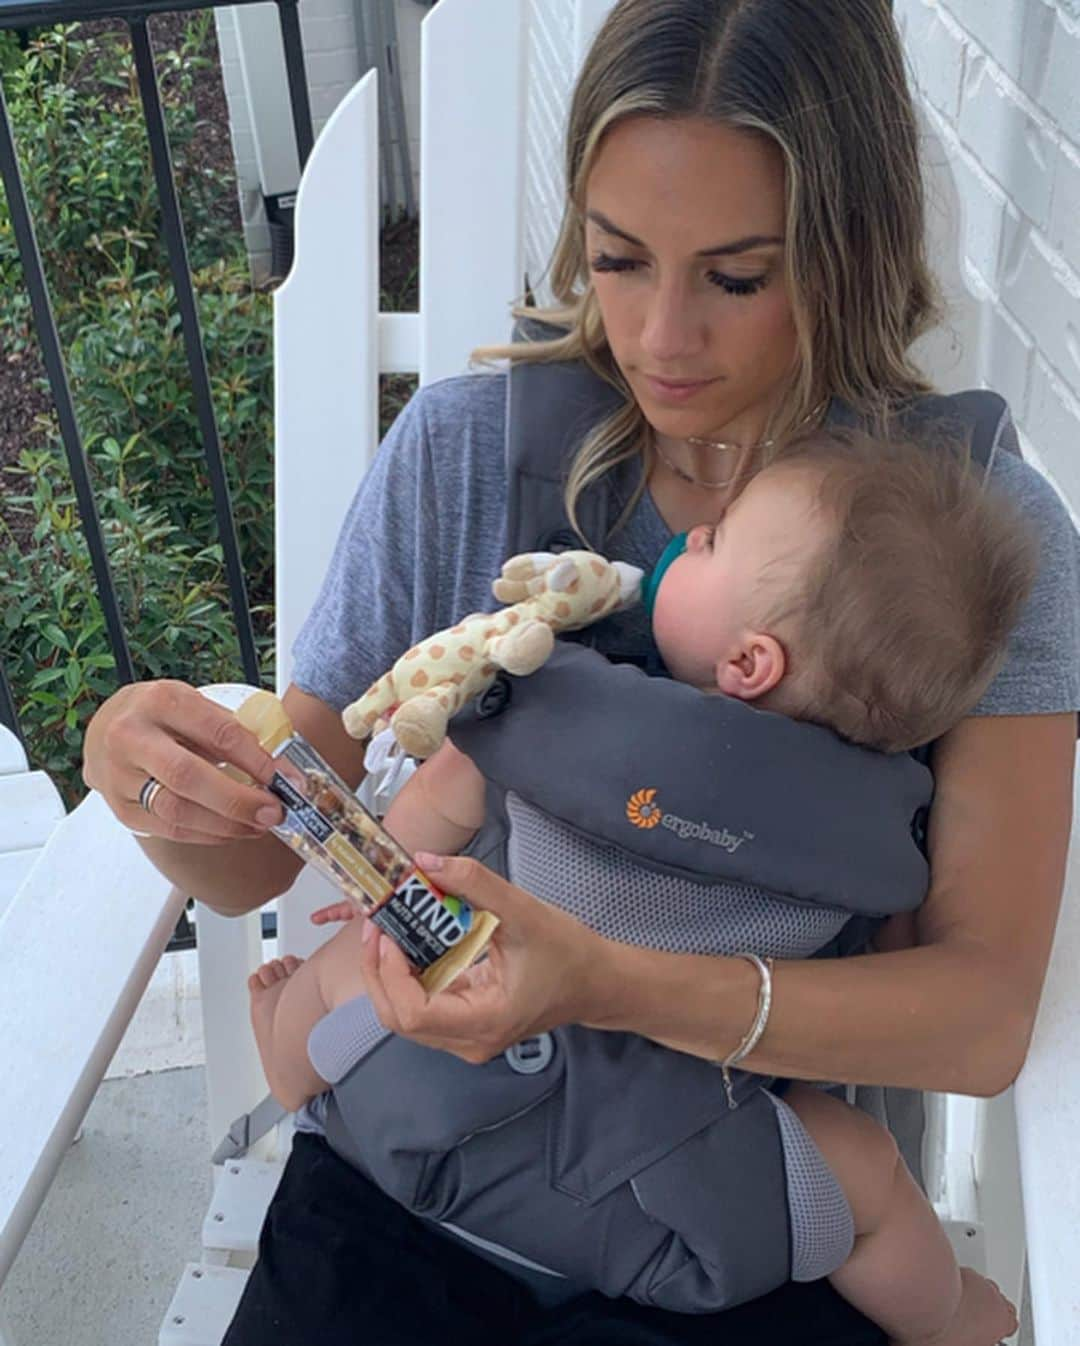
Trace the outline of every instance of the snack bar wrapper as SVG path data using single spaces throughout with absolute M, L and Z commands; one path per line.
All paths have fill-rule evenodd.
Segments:
M 285 821 L 271 830 L 339 888 L 357 908 L 397 944 L 417 970 L 424 988 L 433 993 L 446 987 L 484 951 L 499 921 L 492 914 L 475 910 L 462 900 L 443 893 L 419 868 L 305 738 L 297 735 L 280 701 L 268 691 L 255 691 L 234 711 L 238 720 L 259 738 L 262 747 L 274 757 L 278 770 L 268 786 L 285 808 Z

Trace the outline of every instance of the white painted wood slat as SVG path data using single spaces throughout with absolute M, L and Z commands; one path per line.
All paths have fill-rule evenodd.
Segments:
M 1015 1088 L 1020 1162 L 1034 1333 L 1039 1346 L 1075 1346 L 1080 1340 L 1080 1168 L 1077 1158 L 1077 1139 L 1080 1134 L 1080 992 L 1076 973 L 1080 963 L 1080 762 L 1078 758 L 1071 847 L 1064 894 L 1048 972 L 1030 1052 Z
M 48 838 L 55 826 L 65 815 L 64 805 L 54 784 L 44 772 L 28 772 L 23 774 L 0 776 L 0 852 L 28 850 L 41 846 Z
M 275 294 L 275 355 L 276 663 L 279 690 L 288 684 L 293 641 L 316 598 L 352 495 L 375 451 L 378 433 L 379 303 L 378 237 L 379 231 L 377 96 L 375 71 L 360 81 L 336 110 L 315 145 L 299 191 L 295 215 L 296 249 L 293 271 Z
M 28 763 L 21 744 L 15 734 L 5 726 L 0 725 L 0 776 L 17 773 L 22 773 L 28 771 Z
M 511 305 L 522 297 L 524 276 L 522 216 L 525 118 L 525 0 L 442 0 L 425 19 L 422 27 L 421 82 L 420 370 L 423 383 L 466 372 L 469 353 L 473 348 L 508 340 L 512 328 Z
M 39 848 L 20 851 L 11 851 L 0 854 L 0 918 L 12 901 L 18 888 L 25 879 L 39 853 Z
M 176 923 L 184 899 L 153 866 L 95 792 L 55 829 L 0 924 L 0 1179 L 0 1284 L 5 1276 L 111 1058 Z

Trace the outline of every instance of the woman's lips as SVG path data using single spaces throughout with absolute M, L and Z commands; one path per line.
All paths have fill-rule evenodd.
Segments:
M 657 400 L 672 403 L 681 403 L 689 400 L 716 381 L 711 379 L 693 381 L 685 380 L 668 380 L 645 374 L 643 376 L 653 395 Z

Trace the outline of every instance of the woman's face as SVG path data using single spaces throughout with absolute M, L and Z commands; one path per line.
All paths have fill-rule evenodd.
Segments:
M 668 120 L 643 116 L 620 121 L 602 141 L 586 185 L 586 248 L 592 279 L 610 349 L 651 426 L 665 438 L 756 437 L 790 382 L 796 356 L 796 335 L 784 270 L 785 188 L 781 152 L 764 138 L 701 120 Z

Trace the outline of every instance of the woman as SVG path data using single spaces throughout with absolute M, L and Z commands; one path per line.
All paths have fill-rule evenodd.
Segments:
M 590 483 L 611 484 L 623 524 L 604 546 L 609 555 L 650 568 L 674 531 L 717 520 L 779 441 L 844 403 L 869 425 L 926 389 L 905 351 L 935 317 L 924 255 L 914 127 L 897 36 L 884 0 L 621 0 L 598 36 L 576 90 L 568 132 L 568 208 L 552 271 L 566 338 L 514 358 L 584 360 L 617 388 L 619 405 L 585 437 L 567 487 L 569 519 Z M 1002 452 L 991 471 L 1033 517 L 1044 538 L 1044 567 L 1007 664 L 978 710 L 934 747 L 937 792 L 929 840 L 933 887 L 912 931 L 892 931 L 892 952 L 833 961 L 786 962 L 777 968 L 768 1027 L 742 1065 L 775 1076 L 993 1094 L 1012 1082 L 1026 1052 L 1052 938 L 1068 836 L 1077 711 L 1080 586 L 1075 534 L 1053 491 L 1030 469 Z M 668 1314 L 590 1295 L 545 1308 L 517 1277 L 399 1209 L 312 1135 L 300 1137 L 265 1227 L 259 1261 L 227 1342 L 433 1341 L 697 1341 L 870 1342 L 882 1337 L 821 1283 L 786 1288 L 717 1317 Z M 351 783 L 362 777 L 362 748 L 344 735 L 337 712 L 417 638 L 485 605 L 505 544 L 505 375 L 476 375 L 423 390 L 401 416 L 356 498 L 325 588 L 299 642 L 287 706 L 297 726 Z M 480 1062 L 540 1029 L 575 1022 L 631 1031 L 712 1061 L 732 1053 L 756 1016 L 759 974 L 744 960 L 665 955 L 604 940 L 468 861 L 445 861 L 446 885 L 503 916 L 499 952 L 484 983 L 428 1001 L 383 940 L 367 943 L 365 974 L 379 1020 L 415 1040 Z M 226 759 L 265 783 L 271 762 L 229 718 L 181 683 L 126 687 L 100 709 L 87 735 L 85 776 L 128 826 L 153 833 L 142 845 L 177 884 L 225 913 L 249 911 L 291 884 L 297 861 L 264 830 L 281 816 L 269 793 L 232 782 L 211 765 Z M 149 776 L 160 782 L 149 817 L 139 803 Z

